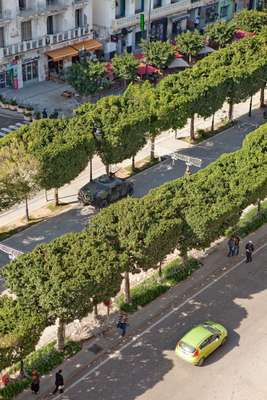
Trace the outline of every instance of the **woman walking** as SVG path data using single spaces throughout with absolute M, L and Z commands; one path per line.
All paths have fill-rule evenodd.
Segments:
M 40 378 L 38 373 L 37 370 L 34 369 L 32 372 L 32 378 L 31 387 L 32 393 L 37 395 L 39 391 L 40 387 Z

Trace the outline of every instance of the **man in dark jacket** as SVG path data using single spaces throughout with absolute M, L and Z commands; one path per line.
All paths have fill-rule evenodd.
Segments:
M 254 246 L 252 242 L 253 241 L 249 241 L 246 245 L 245 247 L 246 253 L 246 263 L 251 262 L 252 262 L 252 254 L 254 250 Z
M 55 378 L 55 388 L 53 392 L 53 394 L 56 394 L 59 389 L 59 393 L 63 393 L 64 387 L 64 380 L 62 374 L 62 370 L 60 370 L 56 373 Z

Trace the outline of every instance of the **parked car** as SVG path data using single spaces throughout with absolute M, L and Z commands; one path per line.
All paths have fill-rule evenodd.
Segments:
M 78 201 L 84 205 L 91 205 L 100 208 L 106 207 L 109 204 L 128 195 L 133 195 L 133 184 L 126 180 L 112 176 L 103 175 L 98 178 L 88 183 L 79 190 L 78 195 Z
M 226 341 L 227 337 L 227 331 L 221 324 L 210 321 L 207 321 L 194 327 L 187 333 L 182 338 L 177 344 L 176 349 L 176 353 L 179 357 L 192 364 L 200 366 L 204 363 L 205 359 L 220 346 Z

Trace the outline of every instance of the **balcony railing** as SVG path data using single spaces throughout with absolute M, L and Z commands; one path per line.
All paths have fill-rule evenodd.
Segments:
M 151 9 L 151 20 L 159 19 L 176 13 L 181 11 L 186 10 L 191 8 L 191 0 L 181 0 L 176 3 L 169 4 L 164 6 L 153 9 Z M 113 20 L 112 23 L 112 27 L 113 31 L 117 31 L 123 28 L 133 26 L 138 24 L 140 19 L 139 14 L 131 16 Z M 200 7 L 203 1 L 204 0 L 196 0 Z M 146 22 L 148 18 L 148 14 L 146 11 L 145 17 Z
M 92 34 L 90 31 L 89 26 L 81 27 L 51 35 L 47 35 L 41 38 L 20 42 L 20 43 L 4 47 L 4 48 L 0 49 L 0 59 L 4 57 L 17 55 L 17 54 L 26 52 L 30 50 L 39 49 L 48 47 L 53 49 L 55 45 L 66 42 L 70 42 L 86 36 L 88 38 L 92 38 Z
M 11 10 L 0 10 L 0 22 L 7 20 L 8 21 L 12 19 L 12 15 Z
M 19 10 L 19 16 L 23 18 L 32 17 L 30 16 L 44 15 L 50 13 L 57 12 L 61 12 L 67 10 L 69 6 L 67 2 L 65 1 L 55 0 L 57 1 L 47 1 L 45 6 L 44 4 L 44 6 L 41 4 L 37 3 L 34 7 L 22 9 Z

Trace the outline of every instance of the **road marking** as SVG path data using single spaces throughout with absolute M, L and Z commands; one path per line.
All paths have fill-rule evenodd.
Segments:
M 154 328 L 170 316 L 179 310 L 185 305 L 194 299 L 218 282 L 223 278 L 240 266 L 240 265 L 244 263 L 245 259 L 244 258 L 228 270 L 208 284 L 201 289 L 196 293 L 187 299 L 178 306 L 174 308 L 154 323 L 139 334 L 135 336 L 128 342 L 117 350 L 116 349 L 116 353 L 121 352 L 143 336 Z M 67 388 L 65 390 L 64 394 L 73 388 L 107 363 L 114 357 L 114 353 L 110 355 L 105 359 L 101 362 Z M 256 254 L 267 246 L 267 242 L 255 250 L 253 254 Z M 55 400 L 61 398 L 61 395 L 54 398 Z

